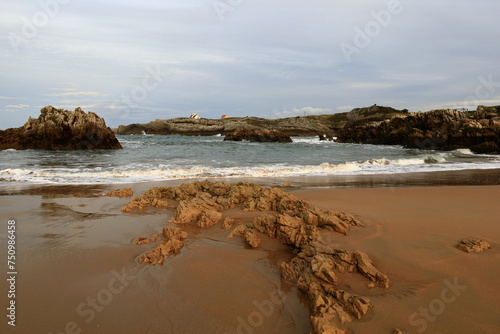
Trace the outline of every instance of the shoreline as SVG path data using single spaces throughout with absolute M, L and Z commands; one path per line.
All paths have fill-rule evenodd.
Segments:
M 228 231 L 217 226 L 202 230 L 194 226 L 182 226 L 189 234 L 187 244 L 178 256 L 169 258 L 163 266 L 138 265 L 137 260 L 152 245 L 133 245 L 134 238 L 149 236 L 161 230 L 173 214 L 173 210 L 153 209 L 144 214 L 123 214 L 120 209 L 131 199 L 97 195 L 126 185 L 103 185 L 66 185 L 35 187 L 0 193 L 2 230 L 9 218 L 18 221 L 19 252 L 18 299 L 18 330 L 25 332 L 60 332 L 75 325 L 85 333 L 116 332 L 165 332 L 171 334 L 189 332 L 230 333 L 246 332 L 303 334 L 310 331 L 309 314 L 304 299 L 293 285 L 280 278 L 279 263 L 291 259 L 292 250 L 273 239 L 263 238 L 263 243 L 256 250 L 245 247 L 240 237 L 227 239 Z M 500 303 L 493 277 L 499 276 L 500 240 L 497 218 L 500 214 L 497 204 L 497 195 L 500 190 L 500 170 L 474 170 L 455 173 L 441 172 L 347 178 L 265 179 L 266 186 L 292 182 L 292 187 L 283 187 L 286 191 L 316 207 L 352 214 L 364 223 L 366 227 L 355 227 L 346 235 L 322 231 L 323 241 L 335 248 L 364 251 L 391 281 L 389 289 L 367 288 L 365 278 L 359 275 L 338 275 L 341 288 L 368 296 L 375 307 L 363 319 L 348 323 L 349 333 L 391 333 L 397 327 L 406 334 L 415 332 L 496 333 L 500 330 L 500 311 L 490 306 Z M 465 237 L 484 238 L 493 247 L 481 254 L 467 254 L 455 248 L 456 242 Z M 439 303 L 443 289 L 455 282 L 462 288 L 451 303 Z M 250 223 L 255 214 L 232 209 L 225 213 L 236 218 L 239 223 Z M 175 185 L 169 182 L 131 184 L 136 194 L 155 186 Z M 433 320 L 429 321 L 418 312 L 420 308 L 430 309 Z M 2 322 L 0 329 L 8 334 L 10 328 Z M 4 308 L 6 298 L 1 298 L 0 307 Z M 178 184 L 195 180 L 174 180 Z M 96 309 L 90 304 L 91 300 L 97 300 Z M 259 180 L 224 180 L 230 182 Z
M 391 174 L 341 175 L 278 177 L 271 177 L 257 178 L 253 177 L 241 178 L 209 178 L 210 181 L 221 181 L 233 183 L 238 182 L 245 182 L 256 183 L 262 186 L 276 187 L 288 182 L 292 183 L 292 187 L 287 188 L 290 190 L 313 189 L 373 188 L 386 187 L 411 187 L 434 186 L 483 185 L 500 185 L 500 169 L 471 169 L 469 170 L 418 172 Z M 82 184 L 20 184 L 10 185 L 6 182 L 0 190 L 0 196 L 29 195 L 51 195 L 78 194 L 83 197 L 91 196 L 89 192 L 95 195 L 110 190 L 129 187 L 133 189 L 134 193 L 140 193 L 153 187 L 168 186 L 175 186 L 185 183 L 207 180 L 206 178 L 196 178 L 194 179 L 180 179 L 157 181 L 150 181 L 130 183 Z

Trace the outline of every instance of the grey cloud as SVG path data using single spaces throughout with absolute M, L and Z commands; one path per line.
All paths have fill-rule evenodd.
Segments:
M 374 20 L 373 12 L 385 11 L 391 0 L 375 1 L 286 0 L 267 1 L 259 0 L 233 2 L 234 10 L 226 12 L 222 21 L 210 1 L 71 1 L 61 6 L 59 12 L 15 53 L 9 42 L 9 33 L 21 34 L 23 18 L 30 19 L 41 10 L 39 2 L 33 1 L 3 3 L 0 15 L 0 42 L 5 49 L 0 56 L 0 94 L 13 99 L 0 99 L 0 112 L 9 116 L 0 118 L 0 129 L 24 124 L 28 115 L 37 116 L 38 110 L 10 112 L 6 106 L 19 105 L 40 106 L 50 104 L 62 107 L 86 106 L 105 118 L 111 126 L 134 122 L 147 122 L 153 119 L 184 116 L 196 111 L 204 117 L 220 117 L 221 113 L 237 116 L 252 115 L 270 117 L 278 111 L 345 111 L 347 106 L 361 107 L 375 103 L 421 111 L 433 106 L 450 107 L 473 93 L 481 76 L 491 75 L 500 83 L 500 74 L 497 64 L 499 45 L 495 42 L 499 24 L 497 19 L 500 3 L 487 0 L 430 1 L 400 0 L 403 12 L 392 16 L 391 22 L 347 63 L 339 45 L 343 42 L 353 44 L 357 28 L 363 29 Z M 143 89 L 148 93 L 124 113 L 124 105 L 115 105 L 124 94 L 141 93 Z M 142 87 L 148 77 L 147 66 L 160 66 L 162 73 L 161 83 Z M 493 101 L 500 99 L 499 86 L 484 100 Z

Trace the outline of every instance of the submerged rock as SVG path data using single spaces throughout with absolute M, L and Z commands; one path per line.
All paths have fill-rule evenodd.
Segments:
M 0 132 L 0 150 L 7 149 L 25 150 L 30 149 L 63 150 L 111 149 L 121 149 L 122 147 L 112 130 L 106 126 L 104 119 L 92 112 L 86 113 L 81 109 L 77 108 L 73 111 L 58 109 L 48 106 L 41 109 L 41 114 L 36 120 L 30 117 L 23 127 L 8 129 Z

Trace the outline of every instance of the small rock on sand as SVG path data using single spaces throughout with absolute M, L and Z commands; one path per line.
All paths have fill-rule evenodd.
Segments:
M 474 252 L 482 252 L 487 249 L 491 247 L 489 243 L 483 240 L 479 239 L 467 238 L 469 239 L 464 239 L 459 242 L 456 247 L 461 250 L 469 253 Z

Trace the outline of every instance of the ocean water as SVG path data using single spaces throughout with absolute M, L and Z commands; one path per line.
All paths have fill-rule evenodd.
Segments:
M 319 141 L 317 137 L 295 137 L 293 143 L 271 143 L 225 142 L 221 136 L 198 137 L 194 136 L 129 135 L 117 136 L 124 149 L 119 150 L 66 151 L 10 150 L 0 151 L 0 184 L 6 185 L 25 184 L 85 184 L 126 183 L 176 179 L 264 177 L 280 177 L 310 175 L 385 174 L 473 169 L 485 169 L 500 168 L 500 155 L 477 155 L 465 149 L 448 152 L 424 151 L 413 149 L 406 149 L 399 146 L 383 146 L 352 144 Z

